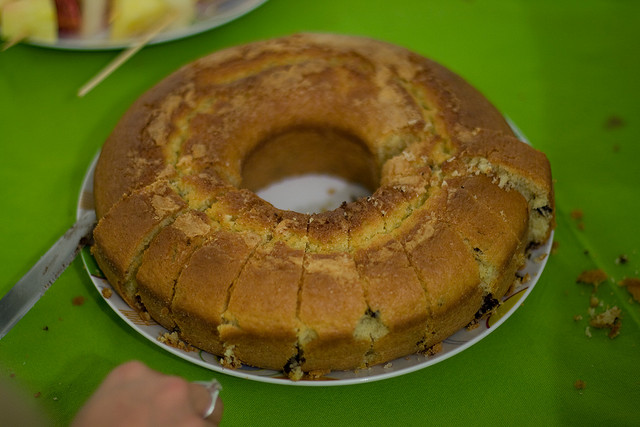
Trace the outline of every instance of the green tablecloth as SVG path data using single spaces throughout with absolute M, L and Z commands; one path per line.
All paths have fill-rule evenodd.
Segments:
M 433 58 L 455 70 L 484 92 L 550 158 L 556 183 L 558 221 L 557 248 L 533 292 L 518 311 L 492 334 L 462 353 L 421 371 L 382 381 L 344 387 L 300 387 L 266 384 L 218 374 L 182 361 L 136 334 L 100 298 L 78 258 L 19 324 L 0 343 L 0 381 L 23 386 L 27 397 L 42 407 L 56 425 L 66 425 L 109 370 L 128 359 L 138 359 L 161 371 L 198 381 L 216 376 L 222 384 L 226 411 L 223 425 L 412 425 L 437 424 L 588 425 L 640 425 L 640 307 L 617 282 L 626 277 L 640 277 L 640 236 L 637 217 L 640 210 L 640 55 L 640 2 L 627 0 L 533 1 L 427 0 L 382 2 L 333 0 L 314 2 L 271 0 L 252 13 L 219 28 L 182 40 L 145 48 L 86 97 L 77 99 L 75 91 L 113 57 L 116 52 L 73 52 L 18 45 L 0 55 L 0 291 L 2 296 L 74 221 L 79 187 L 89 163 L 125 109 L 145 90 L 178 67 L 212 51 L 235 44 L 302 31 L 321 31 L 365 35 L 394 42 Z M 611 277 L 597 289 L 603 307 L 617 305 L 623 312 L 621 335 L 611 340 L 606 331 L 591 328 L 592 336 L 586 336 L 591 287 L 575 283 L 582 270 L 601 268 Z M 71 303 L 75 296 L 85 296 L 82 306 Z M 574 386 L 578 379 L 587 384 L 583 390 Z M 572 216 L 578 209 L 584 214 L 580 220 Z

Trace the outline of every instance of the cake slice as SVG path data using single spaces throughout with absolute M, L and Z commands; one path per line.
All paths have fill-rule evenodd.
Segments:
M 362 285 L 353 258 L 349 253 L 348 232 L 349 228 L 344 209 L 338 208 L 332 211 L 311 215 L 308 227 L 308 246 L 304 261 L 304 270 L 300 292 L 298 315 L 301 325 L 299 337 L 300 367 L 304 372 L 349 369 L 355 366 L 365 366 L 364 357 L 371 345 L 371 337 L 367 334 L 356 334 L 359 324 L 366 315 L 367 306 Z
M 261 241 L 261 237 L 253 233 L 237 233 L 222 229 L 216 229 L 205 243 L 193 253 L 177 280 L 171 307 L 171 312 L 182 339 L 210 353 L 221 355 L 225 352 L 218 329 L 223 322 L 222 315 L 226 309 L 229 289 L 240 273 L 247 260 Z
M 396 232 L 410 262 L 422 284 L 426 297 L 429 316 L 426 330 L 422 345 L 427 348 L 440 342 L 470 322 L 483 302 L 484 292 L 482 287 L 479 268 L 472 252 L 455 230 L 445 223 L 434 220 L 429 210 L 423 209 L 413 214 Z
M 144 309 L 138 298 L 138 288 L 135 278 L 138 268 L 142 261 L 142 254 L 159 231 L 174 221 L 181 211 L 185 209 L 186 204 L 183 200 L 167 181 L 159 181 L 124 197 L 110 209 L 108 213 L 100 219 L 94 231 L 94 236 L 96 244 L 92 246 L 91 251 L 109 282 L 129 305 L 140 310 Z
M 514 189 L 521 193 L 529 204 L 529 227 L 527 239 L 535 246 L 541 244 L 547 240 L 555 225 L 555 215 L 554 192 L 549 161 L 544 154 L 514 137 L 501 132 L 478 128 L 473 130 L 459 129 L 453 137 L 460 150 L 458 157 L 466 164 L 467 173 L 483 174 L 492 178 L 495 184 L 501 188 Z
M 204 213 L 217 227 L 201 248 L 195 251 L 177 281 L 171 309 L 175 321 L 184 339 L 205 350 L 218 355 L 224 354 L 228 364 L 232 365 L 240 363 L 234 353 L 233 346 L 227 346 L 220 336 L 220 328 L 227 322 L 223 316 L 228 307 L 232 288 L 258 247 L 272 239 L 274 229 L 280 219 L 278 210 L 251 192 L 230 186 L 219 187 L 214 181 L 210 188 L 206 182 L 196 181 L 190 182 L 191 188 L 201 190 L 188 197 L 191 203 L 202 204 L 208 193 L 213 199 L 209 200 L 210 206 Z
M 170 331 L 174 329 L 176 325 L 171 313 L 171 307 L 175 284 L 182 269 L 196 249 L 202 245 L 213 228 L 212 222 L 203 212 L 188 210 L 186 212 L 178 216 L 174 222 L 160 231 L 143 254 L 141 264 L 136 275 L 137 288 L 141 303 L 149 314 L 159 323 Z
M 498 299 L 504 295 L 515 279 L 515 271 L 509 271 L 507 275 L 503 274 L 510 265 L 513 258 L 521 244 L 525 239 L 527 230 L 523 226 L 518 236 L 505 225 L 505 219 L 500 216 L 499 212 L 493 211 L 476 199 L 475 195 L 466 188 L 467 183 L 474 178 L 460 177 L 448 180 L 439 192 L 427 201 L 425 208 L 431 210 L 433 218 L 448 225 L 457 232 L 462 240 L 472 252 L 479 265 L 480 277 L 484 286 L 485 293 L 489 294 Z M 528 219 L 527 204 L 523 197 L 514 191 L 520 197 L 514 201 L 521 203 L 520 218 L 515 218 L 514 221 L 526 224 Z
M 373 204 L 371 199 L 364 198 L 348 204 L 344 207 L 349 225 L 349 244 L 363 288 L 368 311 L 358 325 L 357 335 L 370 335 L 371 345 L 365 356 L 365 364 L 369 366 L 417 351 L 418 342 L 423 338 L 427 313 L 424 291 L 399 242 L 385 231 L 384 217 Z
M 258 247 L 234 282 L 230 292 L 229 303 L 223 315 L 223 324 L 219 326 L 220 336 L 226 348 L 232 349 L 234 356 L 246 364 L 281 370 L 299 354 L 297 349 L 299 324 L 297 317 L 298 295 L 302 274 L 306 243 L 307 215 L 284 212 L 285 217 L 275 229 L 273 238 Z

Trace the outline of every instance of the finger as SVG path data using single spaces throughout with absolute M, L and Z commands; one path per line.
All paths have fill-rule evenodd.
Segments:
M 194 409 L 198 415 L 202 416 L 206 421 L 215 425 L 219 424 L 222 418 L 223 410 L 223 405 L 222 401 L 218 395 L 218 391 L 220 390 L 219 384 L 215 380 L 210 383 L 203 382 L 191 383 L 190 388 L 191 397 Z
M 223 413 L 223 403 L 219 395 L 216 399 L 216 401 L 215 408 L 213 412 L 210 416 L 206 418 L 207 421 L 211 423 L 215 426 L 219 425 L 222 419 Z
M 143 377 L 156 374 L 141 362 L 133 360 L 134 361 L 129 361 L 122 364 L 113 369 L 106 378 L 107 383 L 114 382 L 118 384 L 131 381 L 136 381 Z
M 216 401 L 215 408 L 212 414 L 205 418 L 203 420 L 206 426 L 218 427 L 222 419 L 223 411 L 223 404 L 221 398 L 217 396 Z
M 197 383 L 190 383 L 189 388 L 190 399 L 192 403 L 193 411 L 199 415 L 203 415 L 205 413 L 211 402 L 211 396 L 209 392 L 203 384 Z

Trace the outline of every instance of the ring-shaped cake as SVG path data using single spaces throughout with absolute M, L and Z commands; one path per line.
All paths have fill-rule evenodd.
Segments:
M 528 250 L 546 241 L 556 223 L 550 165 L 545 155 L 516 138 L 506 120 L 486 98 L 452 71 L 405 48 L 367 38 L 327 34 L 298 34 L 221 50 L 181 68 L 141 96 L 124 115 L 104 145 L 95 172 L 95 207 L 99 222 L 95 230 L 92 253 L 109 282 L 130 306 L 149 316 L 189 344 L 220 356 L 226 366 L 246 365 L 282 370 L 294 379 L 382 363 L 411 353 L 431 351 L 439 342 L 492 309 L 515 282 Z M 326 212 L 309 213 L 280 210 L 256 195 L 254 191 L 283 178 L 311 172 L 334 175 L 367 186 L 372 194 Z

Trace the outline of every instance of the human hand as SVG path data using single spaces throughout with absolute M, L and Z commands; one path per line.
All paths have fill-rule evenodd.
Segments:
M 211 404 L 211 394 L 204 386 L 189 382 L 179 377 L 165 375 L 150 369 L 140 362 L 132 361 L 119 366 L 113 370 L 79 412 L 73 424 L 74 427 L 125 426 L 180 426 L 191 427 L 218 426 L 222 417 L 223 407 L 222 402 L 218 396 L 214 412 L 204 420 L 203 416 Z

